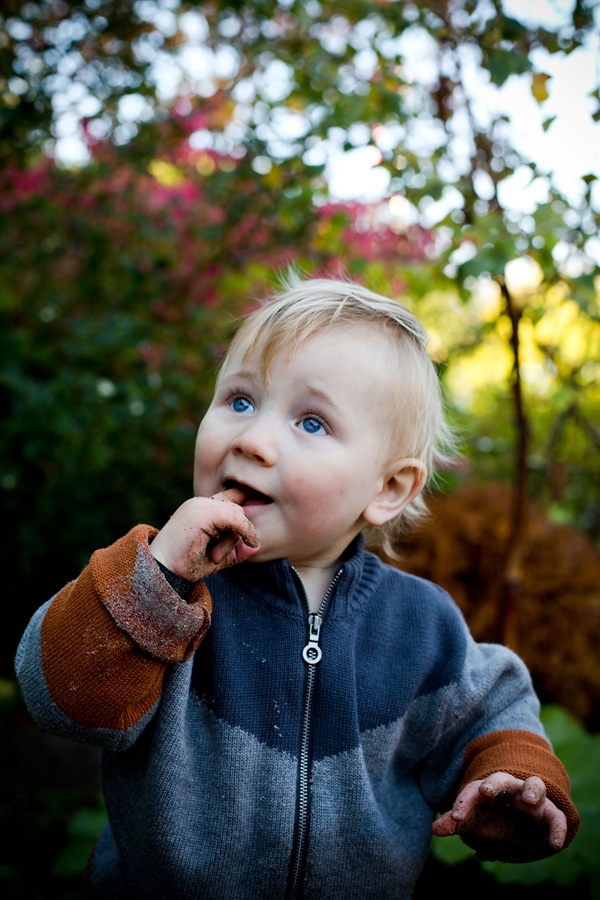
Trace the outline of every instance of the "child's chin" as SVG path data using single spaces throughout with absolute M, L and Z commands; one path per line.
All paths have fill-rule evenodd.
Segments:
M 262 542 L 259 550 L 254 553 L 248 558 L 247 562 L 269 562 L 282 557 L 281 554 L 269 549 L 268 544 L 263 547 Z

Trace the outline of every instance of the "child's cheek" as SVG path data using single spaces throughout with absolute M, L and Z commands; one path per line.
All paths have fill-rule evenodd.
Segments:
M 298 504 L 308 515 L 313 514 L 321 516 L 328 511 L 332 512 L 332 507 L 343 499 L 348 489 L 348 487 L 337 471 L 323 470 L 316 466 L 310 471 L 294 475 L 292 483 L 292 493 Z
M 219 450 L 217 442 L 213 440 L 208 432 L 204 431 L 203 433 L 199 433 L 195 448 L 194 469 L 194 487 L 196 496 L 202 496 L 215 490 L 213 483 L 214 477 L 217 471 L 219 463 Z

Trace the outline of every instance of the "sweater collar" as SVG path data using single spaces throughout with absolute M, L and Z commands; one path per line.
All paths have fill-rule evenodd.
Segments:
M 222 574 L 240 590 L 249 592 L 266 603 L 290 614 L 306 616 L 306 602 L 301 580 L 287 559 L 279 559 L 268 562 L 251 562 L 224 570 Z M 343 618 L 359 611 L 371 596 L 380 573 L 381 562 L 373 555 L 365 551 L 363 535 L 359 534 L 347 548 L 338 569 L 340 573 L 332 590 L 326 614 L 328 618 Z

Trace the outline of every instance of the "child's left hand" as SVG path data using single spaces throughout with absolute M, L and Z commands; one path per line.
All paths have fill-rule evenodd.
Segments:
M 514 846 L 516 854 L 526 856 L 526 848 L 540 847 L 546 851 L 535 856 L 550 855 L 563 847 L 567 832 L 567 821 L 565 815 L 547 796 L 544 782 L 538 777 L 530 777 L 523 781 L 503 772 L 496 772 L 482 780 L 470 782 L 459 793 L 451 810 L 445 813 L 432 824 L 432 832 L 441 837 L 457 834 L 484 859 L 496 859 L 499 851 L 504 859 L 507 850 Z

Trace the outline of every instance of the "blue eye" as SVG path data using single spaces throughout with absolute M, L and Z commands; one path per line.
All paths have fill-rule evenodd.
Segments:
M 299 425 L 307 434 L 327 434 L 323 426 L 319 420 L 313 417 L 306 417 L 300 421 Z
M 247 398 L 242 396 L 238 396 L 231 401 L 230 406 L 233 411 L 237 413 L 249 413 L 254 411 L 253 405 Z

